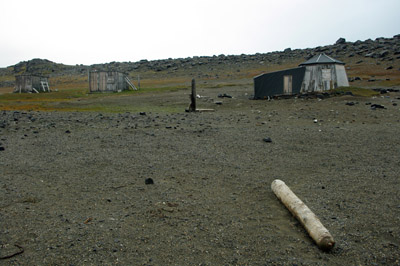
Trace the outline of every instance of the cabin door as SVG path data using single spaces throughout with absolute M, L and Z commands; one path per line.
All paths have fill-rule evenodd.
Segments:
M 284 76 L 284 94 L 292 94 L 292 76 L 290 75 L 286 75 L 288 76 Z

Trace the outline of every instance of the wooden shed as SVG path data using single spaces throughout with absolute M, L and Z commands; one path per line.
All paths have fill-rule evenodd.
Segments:
M 89 74 L 89 88 L 90 92 L 118 92 L 128 90 L 130 86 L 132 89 L 136 90 L 136 88 L 129 79 L 126 74 L 116 71 L 90 71 Z
M 43 76 L 27 74 L 25 74 L 21 75 L 15 76 L 16 80 L 16 85 L 14 91 L 14 93 L 33 93 L 46 92 L 50 92 L 50 90 L 48 82 L 48 78 Z
M 299 65 L 299 67 L 275 72 L 262 74 L 258 76 L 254 77 L 254 99 L 262 99 L 278 95 L 287 95 L 314 92 L 320 92 L 341 87 L 349 86 L 347 75 L 344 67 L 344 63 L 338 60 L 332 58 L 324 54 L 320 54 Z
M 302 92 L 326 91 L 327 90 L 338 88 L 338 87 L 349 86 L 347 75 L 344 67 L 345 63 L 330 57 L 325 54 L 320 54 L 299 65 L 301 67 L 306 67 L 305 75 L 303 81 L 302 88 Z

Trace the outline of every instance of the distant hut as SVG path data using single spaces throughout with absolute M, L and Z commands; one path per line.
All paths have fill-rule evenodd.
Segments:
M 332 89 L 349 86 L 347 75 L 344 67 L 344 63 L 338 60 L 332 58 L 324 54 L 320 54 L 299 65 L 299 67 L 270 73 L 262 74 L 258 76 L 254 77 L 254 99 L 261 99 L 278 95 L 287 95 L 303 93 L 326 91 Z
M 300 65 L 300 67 L 305 67 L 306 69 L 304 78 L 302 86 L 302 92 L 323 91 L 345 86 L 349 86 L 347 75 L 344 66 L 346 64 L 338 60 L 332 58 L 324 54 L 319 55 L 315 56 Z
M 33 93 L 46 92 L 50 92 L 50 90 L 48 82 L 48 78 L 43 76 L 27 74 L 25 74 L 21 75 L 15 76 L 16 80 L 16 85 L 14 91 L 14 93 Z
M 90 71 L 89 74 L 89 88 L 90 92 L 118 92 L 128 90 L 130 86 L 132 89 L 136 90 L 136 88 L 129 79 L 126 74 L 120 72 L 114 71 Z

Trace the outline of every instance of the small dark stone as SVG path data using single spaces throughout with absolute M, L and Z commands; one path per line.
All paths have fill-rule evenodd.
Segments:
M 147 185 L 152 184 L 154 184 L 154 182 L 152 178 L 146 178 L 145 181 L 146 186 Z
M 345 95 L 348 95 L 353 96 L 353 93 L 351 91 L 347 91 L 346 93 L 345 91 Z
M 387 70 L 389 70 L 393 69 L 393 66 L 390 66 L 385 69 Z
M 346 105 L 350 106 L 354 106 L 356 104 L 353 102 L 347 102 Z
M 398 104 L 397 103 L 393 103 L 393 106 L 397 106 Z
M 272 141 L 273 140 L 269 137 L 267 137 L 263 139 L 264 142 L 271 143 Z
M 72 132 L 70 130 L 66 130 L 66 131 L 64 132 L 68 134 Z
M 143 116 L 147 115 L 146 114 L 146 112 L 140 112 L 139 114 Z
M 372 104 L 371 107 L 371 109 L 375 110 L 376 109 L 384 109 L 386 108 L 382 105 L 378 104 Z
M 4 147 L 0 147 L 0 151 L 4 151 L 6 149 Z
M 323 189 L 325 189 L 325 186 L 320 187 Z
M 220 105 L 222 105 L 222 102 L 218 101 L 216 102 L 215 103 L 215 104 Z

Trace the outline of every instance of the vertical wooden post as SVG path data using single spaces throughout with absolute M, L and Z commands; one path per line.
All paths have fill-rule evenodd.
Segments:
M 189 107 L 189 111 L 191 112 L 195 112 L 196 110 L 196 90 L 195 79 L 192 79 L 192 91 L 190 99 L 191 97 L 191 103 Z
M 140 75 L 138 75 L 138 89 L 140 89 Z

